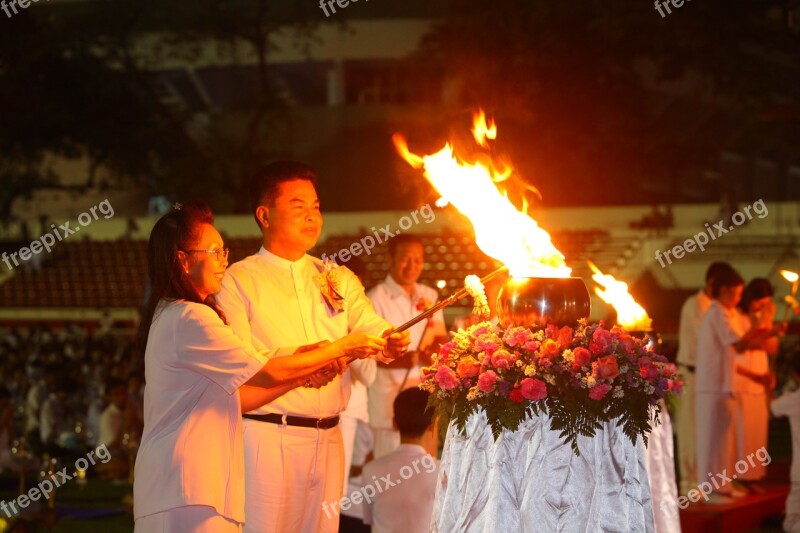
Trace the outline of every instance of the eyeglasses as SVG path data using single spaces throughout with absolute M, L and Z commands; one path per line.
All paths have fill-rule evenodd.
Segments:
M 205 253 L 216 254 L 218 262 L 222 262 L 228 259 L 229 252 L 229 248 L 218 248 L 220 249 L 208 250 L 183 250 L 186 252 L 192 252 Z

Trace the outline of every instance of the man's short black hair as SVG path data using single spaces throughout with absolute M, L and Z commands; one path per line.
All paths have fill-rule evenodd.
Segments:
M 262 168 L 250 178 L 249 189 L 251 207 L 254 217 L 256 209 L 262 205 L 272 206 L 278 195 L 278 188 L 281 183 L 296 180 L 308 180 L 316 187 L 317 183 L 317 174 L 309 165 L 295 161 L 283 160 L 274 162 Z M 256 223 L 260 225 L 256 217 Z
M 707 283 L 713 279 L 716 276 L 723 272 L 734 270 L 732 266 L 728 263 L 719 261 L 711 264 L 707 269 L 705 279 Z
M 750 304 L 754 301 L 768 297 L 770 298 L 774 296 L 774 290 L 770 281 L 765 278 L 754 278 L 748 283 L 743 292 L 739 307 L 745 313 L 749 313 Z
M 431 427 L 433 415 L 432 410 L 427 409 L 429 393 L 417 388 L 411 388 L 403 391 L 395 398 L 393 406 L 394 410 L 394 419 L 401 436 L 412 437 L 420 437 Z
M 723 269 L 712 278 L 711 287 L 712 297 L 717 298 L 720 294 L 723 287 L 733 287 L 744 284 L 744 280 L 738 272 L 734 268 Z
M 424 246 L 423 242 L 421 238 L 413 234 L 402 234 L 396 236 L 392 238 L 388 241 L 388 252 L 391 257 L 395 257 L 396 251 L 399 246 L 405 244 L 409 244 L 413 243 L 418 244 L 423 247 L 424 252 Z

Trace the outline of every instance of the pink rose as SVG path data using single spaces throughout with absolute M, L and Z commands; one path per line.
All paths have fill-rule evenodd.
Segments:
M 490 356 L 494 354 L 499 348 L 498 344 L 492 341 L 488 341 L 480 339 L 475 342 L 474 346 L 476 351 L 480 352 L 484 352 Z
M 528 351 L 534 352 L 538 350 L 539 346 L 538 342 L 532 339 L 527 341 L 522 345 L 522 349 Z
M 553 357 L 557 356 L 560 352 L 559 346 L 557 342 L 551 339 L 546 339 L 540 348 L 541 354 L 548 357 Z
M 590 389 L 589 393 L 589 397 L 594 400 L 598 400 L 602 399 L 605 395 L 611 388 L 608 384 L 601 383 L 596 385 Z
M 587 349 L 583 347 L 578 347 L 573 351 L 574 357 L 574 361 L 577 365 L 581 366 L 588 365 L 591 359 L 591 352 Z
M 506 370 L 510 368 L 511 364 L 515 359 L 513 355 L 506 350 L 500 349 L 491 356 L 491 362 L 494 367 L 498 369 Z
M 593 334 L 592 340 L 603 350 L 604 350 L 613 343 L 613 338 L 610 332 L 604 329 L 598 327 Z
M 559 330 L 557 339 L 559 344 L 562 349 L 568 347 L 572 344 L 573 340 L 573 329 L 567 326 L 564 326 Z
M 442 356 L 447 357 L 452 349 L 457 345 L 453 342 L 451 341 L 442 345 L 438 353 Z
M 456 374 L 449 368 L 445 366 L 440 366 L 435 375 L 435 379 L 441 389 L 448 390 L 458 387 L 459 383 Z
M 508 329 L 504 336 L 504 342 L 511 347 L 522 345 L 532 340 L 532 333 L 528 328 L 516 326 Z
M 617 377 L 620 373 L 617 361 L 615 355 L 610 355 L 605 357 L 600 358 L 593 364 L 595 377 L 610 381 Z
M 478 382 L 478 389 L 483 392 L 491 392 L 494 388 L 495 384 L 497 380 L 497 374 L 493 371 L 489 370 L 480 375 Z
M 545 382 L 538 379 L 530 378 L 525 378 L 521 383 L 521 387 L 520 387 L 522 396 L 532 401 L 537 401 L 547 397 L 547 390 Z
M 468 378 L 473 377 L 478 375 L 480 371 L 480 366 L 477 361 L 472 357 L 465 357 L 458 362 L 457 369 L 457 373 L 459 377 L 464 378 Z

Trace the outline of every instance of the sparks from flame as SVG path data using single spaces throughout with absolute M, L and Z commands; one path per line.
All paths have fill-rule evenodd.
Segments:
M 586 261 L 593 272 L 592 279 L 601 287 L 595 287 L 596 294 L 604 301 L 613 306 L 617 313 L 617 323 L 624 328 L 633 331 L 646 331 L 650 329 L 652 321 L 644 308 L 636 302 L 629 292 L 627 284 L 617 280 L 611 275 L 604 274 L 590 261 Z
M 513 277 L 552 277 L 562 278 L 571 276 L 571 269 L 566 266 L 563 254 L 553 245 L 550 235 L 543 229 L 523 210 L 517 209 L 496 184 L 505 180 L 513 173 L 513 168 L 507 162 L 499 163 L 494 161 L 470 163 L 456 157 L 450 143 L 434 154 L 421 156 L 411 152 L 404 137 L 395 133 L 393 140 L 397 151 L 413 168 L 423 170 L 424 175 L 442 197 L 442 201 L 450 203 L 469 219 L 475 229 L 476 243 L 483 252 L 507 265 Z M 476 115 L 473 132 L 478 142 L 496 136 L 496 127 L 493 122 L 489 128 L 485 123 L 485 115 L 481 112 Z M 485 130 L 485 136 L 477 133 Z

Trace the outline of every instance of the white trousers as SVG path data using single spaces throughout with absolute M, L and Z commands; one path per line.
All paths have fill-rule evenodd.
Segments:
M 745 460 L 749 456 L 762 448 L 767 449 L 769 412 L 768 400 L 765 394 L 753 394 L 743 393 L 734 395 L 737 402 L 737 415 L 739 419 L 736 435 L 736 460 Z M 742 472 L 737 471 L 738 478 L 749 481 L 760 480 L 766 476 L 766 467 L 760 462 L 753 459 L 752 463 L 746 460 L 746 467 Z
M 738 418 L 736 412 L 736 399 L 730 394 L 706 393 L 696 393 L 697 469 L 699 482 L 720 480 L 717 475 L 731 476 L 735 473 L 736 453 L 735 446 Z M 727 494 L 733 490 L 729 483 L 714 488 L 716 493 Z
M 338 426 L 327 430 L 281 425 L 244 419 L 245 483 L 245 533 L 324 532 L 337 533 L 339 522 L 339 503 L 342 497 L 344 456 L 341 431 Z
M 173 509 L 139 518 L 135 522 L 134 533 L 239 533 L 243 530 L 239 523 L 219 515 L 213 507 L 209 506 L 192 505 Z
M 784 531 L 788 533 L 800 533 L 800 485 L 792 481 L 791 489 L 786 501 L 785 518 L 783 524 Z
M 695 404 L 696 400 L 695 393 L 695 374 L 687 372 L 684 376 L 683 393 L 680 398 L 679 405 L 676 415 L 676 429 L 678 444 L 678 463 L 680 476 L 681 494 L 686 494 L 690 490 L 696 488 L 699 482 L 697 473 L 696 452 L 696 427 Z

